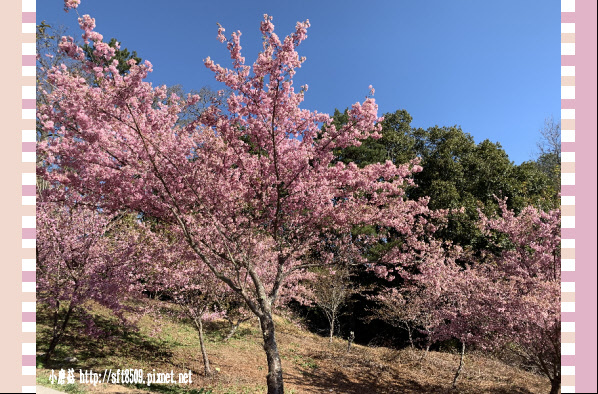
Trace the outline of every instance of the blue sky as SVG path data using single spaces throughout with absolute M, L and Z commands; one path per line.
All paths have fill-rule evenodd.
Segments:
M 282 37 L 291 32 L 296 22 L 309 19 L 311 24 L 307 39 L 297 50 L 308 59 L 295 77 L 295 85 L 309 84 L 309 88 L 303 108 L 331 113 L 337 108 L 343 109 L 366 97 L 370 83 L 376 90 L 375 96 L 381 114 L 405 108 L 413 117 L 412 126 L 421 127 L 459 125 L 479 142 L 485 139 L 501 143 L 511 159 L 518 164 L 531 158 L 545 117 L 560 118 L 560 0 L 515 1 L 434 0 L 418 1 L 396 0 L 364 2 L 312 0 L 286 1 L 199 1 L 83 0 L 78 12 L 96 17 L 97 29 L 107 39 L 114 37 L 130 50 L 136 50 L 139 56 L 152 62 L 155 68 L 149 80 L 156 84 L 181 84 L 187 90 L 208 86 L 215 90 L 221 87 L 202 63 L 207 56 L 224 66 L 230 65 L 227 49 L 216 40 L 217 21 L 225 27 L 227 35 L 236 30 L 242 31 L 241 45 L 247 62 L 252 63 L 261 47 L 259 24 L 265 12 L 273 16 L 277 34 Z M 72 27 L 73 34 L 80 35 L 74 12 L 64 13 L 62 0 L 44 0 L 37 3 L 37 20 Z

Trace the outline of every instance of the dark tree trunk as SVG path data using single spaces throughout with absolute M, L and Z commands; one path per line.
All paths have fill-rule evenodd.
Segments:
M 462 343 L 462 344 L 460 360 L 459 366 L 456 372 L 453 382 L 452 387 L 455 388 L 456 388 L 457 381 L 461 373 L 463 366 L 464 362 L 465 346 L 465 342 Z
M 200 344 L 204 366 L 205 377 L 206 376 L 211 376 L 212 374 L 210 367 L 210 365 L 207 353 L 205 346 L 203 335 L 203 325 L 202 320 L 201 318 L 197 318 L 195 319 L 194 319 L 196 327 L 198 331 L 199 336 Z
M 61 336 L 53 336 L 53 337 L 50 343 L 48 350 L 45 355 L 44 361 L 44 365 L 47 366 L 50 360 L 50 359 L 54 352 L 55 348 L 59 341 L 60 337 Z
M 268 389 L 267 394 L 283 394 L 284 390 L 281 359 L 277 348 L 277 344 L 275 338 L 275 328 L 271 313 L 267 310 L 260 318 L 260 322 L 264 343 L 263 347 L 266 353 L 268 365 L 267 385 Z
M 551 389 L 550 394 L 559 394 L 560 390 L 561 383 L 561 379 L 560 374 L 553 379 L 551 379 Z
M 60 328 L 58 324 L 60 304 L 61 303 L 57 302 L 57 307 L 54 314 L 53 335 L 44 359 L 44 365 L 47 365 L 65 331 L 70 319 L 73 309 L 73 307 L 69 305 L 69 307 Z
M 348 351 L 349 353 L 351 346 L 351 345 L 355 338 L 354 331 L 351 331 L 348 337 L 347 353 Z

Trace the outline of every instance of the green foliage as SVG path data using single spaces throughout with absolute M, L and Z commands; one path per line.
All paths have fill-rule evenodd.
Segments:
M 127 62 L 132 59 L 138 64 L 143 60 L 139 57 L 138 58 L 136 51 L 129 52 L 127 48 L 122 49 L 118 49 L 117 46 L 118 42 L 115 38 L 111 38 L 108 44 L 111 48 L 116 48 L 114 59 L 118 61 L 118 65 L 117 68 L 120 74 L 127 74 L 131 66 Z M 86 44 L 82 46 L 82 47 L 88 61 L 98 64 L 100 64 L 99 59 L 93 54 L 94 50 L 93 46 Z
M 45 19 L 44 21 L 41 21 L 39 25 L 36 25 L 36 40 L 37 46 L 41 46 L 46 49 L 51 46 L 51 40 L 55 40 L 58 36 L 56 34 L 52 34 L 51 29 L 52 31 L 52 26 L 46 23 Z
M 486 140 L 476 144 L 473 137 L 457 126 L 449 127 L 411 128 L 412 118 L 406 110 L 399 110 L 384 115 L 380 139 L 367 139 L 358 147 L 336 150 L 337 160 L 346 163 L 353 162 L 362 167 L 368 164 L 390 160 L 396 164 L 405 163 L 414 158 L 419 158 L 423 171 L 413 175 L 416 186 L 407 188 L 407 194 L 410 199 L 430 197 L 429 206 L 433 209 L 464 209 L 464 211 L 450 214 L 447 226 L 439 230 L 436 236 L 475 250 L 492 248 L 487 238 L 482 235 L 477 225 L 479 208 L 487 215 L 492 215 L 498 208 L 496 198 L 508 197 L 508 207 L 518 212 L 529 204 L 545 210 L 557 208 L 559 204 L 558 194 L 559 186 L 546 172 L 546 168 L 542 163 L 528 162 L 516 165 L 512 162 L 500 144 Z M 388 250 L 402 241 L 398 238 L 393 238 L 392 233 L 390 238 L 367 249 L 369 261 L 375 261 Z M 358 281 L 362 285 L 370 285 L 379 281 L 366 271 L 361 270 Z M 335 110 L 334 123 L 337 128 L 348 122 L 347 111 L 342 112 Z M 374 225 L 353 230 L 354 235 L 363 234 L 373 234 L 379 231 Z
M 456 209 L 465 208 L 465 212 L 452 214 L 447 227 L 440 231 L 439 236 L 466 246 L 481 247 L 482 238 L 476 224 L 479 209 L 491 216 L 498 207 L 495 196 L 499 198 L 507 197 L 509 207 L 517 212 L 527 205 L 532 205 L 546 209 L 556 208 L 558 204 L 558 187 L 545 170 L 547 166 L 542 160 L 554 164 L 555 158 L 545 155 L 540 158 L 539 163 L 527 162 L 517 166 L 512 162 L 500 144 L 486 140 L 476 144 L 472 136 L 457 126 L 448 127 L 410 128 L 412 118 L 405 109 L 383 115 L 382 138 L 365 140 L 360 147 L 350 147 L 336 151 L 337 161 L 353 162 L 362 167 L 368 164 L 390 160 L 396 164 L 406 163 L 416 157 L 420 158 L 423 171 L 413 175 L 417 187 L 407 189 L 408 198 L 430 197 L 430 207 L 434 209 Z M 335 126 L 340 127 L 348 121 L 347 113 L 336 110 L 334 117 Z M 370 228 L 355 230 L 356 233 L 376 231 Z M 382 245 L 377 247 L 377 255 L 388 247 Z
M 345 163 L 354 162 L 361 168 L 369 164 L 381 162 L 382 163 L 388 160 L 392 161 L 396 166 L 407 162 L 415 157 L 414 144 L 414 140 L 410 133 L 410 125 L 412 118 L 406 110 L 402 109 L 393 113 L 385 114 L 382 124 L 382 138 L 379 139 L 369 138 L 363 141 L 360 147 L 350 147 L 336 150 L 337 160 Z M 333 123 L 337 128 L 340 127 L 348 121 L 347 109 L 342 113 L 337 109 L 334 114 L 334 119 Z
M 559 192 L 560 194 L 560 163 L 553 168 L 554 174 L 550 175 L 545 172 L 537 162 L 528 161 L 521 164 L 514 169 L 512 175 L 514 186 L 511 204 L 518 211 L 526 205 L 532 205 L 546 211 L 557 209 L 560 205 Z

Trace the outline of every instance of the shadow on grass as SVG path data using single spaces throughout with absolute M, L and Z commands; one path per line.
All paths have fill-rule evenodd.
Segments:
M 37 368 L 44 367 L 48 369 L 63 369 L 74 368 L 78 377 L 78 370 L 103 370 L 107 368 L 138 368 L 150 370 L 158 365 L 165 364 L 183 370 L 190 370 L 196 375 L 203 375 L 203 369 L 199 370 L 188 364 L 183 364 L 172 356 L 177 347 L 188 347 L 190 343 L 185 343 L 169 335 L 162 335 L 160 339 L 149 336 L 123 326 L 116 318 L 95 314 L 93 318 L 94 325 L 103 333 L 98 336 L 91 337 L 85 334 L 84 325 L 77 315 L 73 317 L 65 334 L 47 365 L 43 365 L 44 357 L 37 357 Z M 39 351 L 46 352 L 51 339 L 51 315 L 47 310 L 39 309 L 37 315 L 37 345 Z M 215 321 L 205 323 L 205 333 L 207 339 L 215 344 L 228 344 L 222 340 L 228 332 L 228 323 Z M 166 393 L 187 392 L 182 390 L 181 386 L 170 388 L 166 385 L 151 386 L 153 392 L 160 390 Z M 173 315 L 172 322 L 189 327 L 195 341 L 195 329 L 192 322 L 188 319 L 181 318 L 177 320 Z M 253 334 L 252 330 L 247 328 L 240 328 L 231 339 L 241 340 L 245 337 Z M 130 360 L 135 360 L 136 365 L 123 365 L 123 361 L 128 364 Z M 199 346 L 199 339 L 192 346 Z M 197 391 L 203 394 L 208 391 Z M 147 385 L 140 387 L 147 389 Z
M 223 341 L 231 330 L 230 322 L 222 320 L 203 321 L 204 333 L 205 338 L 209 341 L 216 342 Z M 196 328 L 194 322 L 186 315 L 179 310 L 176 305 L 172 304 L 164 306 L 158 306 L 159 314 L 169 321 L 178 325 L 182 325 L 190 327 L 195 332 Z M 247 327 L 239 327 L 230 339 L 242 339 L 247 336 L 253 335 L 255 331 Z
M 298 385 L 307 385 L 317 387 L 327 392 L 330 391 L 338 393 L 354 394 L 377 393 L 440 393 L 445 392 L 443 387 L 439 385 L 422 385 L 414 381 L 406 379 L 401 379 L 391 382 L 379 382 L 378 376 L 370 372 L 362 374 L 359 376 L 351 376 L 340 371 L 335 371 L 329 372 L 318 369 L 300 368 L 301 375 L 294 375 L 288 374 L 286 378 L 287 382 Z M 357 377 L 358 382 L 354 382 Z
M 352 394 L 361 394 L 378 393 L 382 394 L 399 393 L 413 394 L 420 393 L 441 393 L 452 394 L 461 393 L 532 394 L 533 392 L 523 387 L 514 386 L 504 387 L 497 386 L 487 389 L 476 387 L 475 382 L 462 382 L 457 384 L 457 389 L 449 388 L 449 382 L 419 381 L 414 378 L 403 376 L 399 373 L 394 372 L 389 376 L 390 371 L 383 365 L 376 366 L 369 362 L 358 354 L 353 354 L 349 363 L 346 369 L 340 369 L 330 370 L 319 368 L 317 364 L 320 359 L 330 359 L 330 355 L 320 354 L 312 354 L 312 358 L 303 358 L 301 363 L 295 363 L 300 373 L 285 373 L 285 381 L 295 385 L 316 387 L 323 392 L 330 392 Z M 313 363 L 304 362 L 313 359 Z
M 133 388 L 142 390 L 146 390 L 152 393 L 175 394 L 211 394 L 214 392 L 211 390 L 202 388 L 200 389 L 188 389 L 183 386 L 171 385 L 154 385 L 148 386 L 145 384 L 137 384 L 133 385 L 122 385 L 129 388 Z
M 93 321 L 96 327 L 100 330 L 101 334 L 93 337 L 85 334 L 83 323 L 75 317 L 69 325 L 65 334 L 61 340 L 46 368 L 61 367 L 88 369 L 95 368 L 101 365 L 102 360 L 108 357 L 117 358 L 128 358 L 132 356 L 136 359 L 149 364 L 168 360 L 172 355 L 168 344 L 155 338 L 151 338 L 118 323 L 118 319 L 95 315 Z M 37 314 L 37 344 L 40 351 L 45 352 L 51 339 L 51 315 L 41 309 Z M 70 361 L 64 359 L 76 357 L 76 360 Z M 38 357 L 39 362 L 43 362 L 43 357 Z
M 497 388 L 490 390 L 475 390 L 467 389 L 462 391 L 457 384 L 457 390 L 452 390 L 445 385 L 425 384 L 419 383 L 414 380 L 399 377 L 391 382 L 386 381 L 381 382 L 376 374 L 369 372 L 356 376 L 353 374 L 347 374 L 340 371 L 327 372 L 318 369 L 314 370 L 306 368 L 301 368 L 301 375 L 285 374 L 285 381 L 298 386 L 307 385 L 320 388 L 324 392 L 330 392 L 352 394 L 359 394 L 376 393 L 383 394 L 399 393 L 410 394 L 425 393 L 454 394 L 462 392 L 490 393 L 503 394 L 531 394 L 532 392 L 526 389 L 518 387 L 502 388 Z

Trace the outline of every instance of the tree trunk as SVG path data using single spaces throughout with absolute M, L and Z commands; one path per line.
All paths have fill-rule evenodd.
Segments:
M 267 385 L 268 389 L 267 394 L 283 394 L 284 390 L 282 368 L 280 356 L 277 348 L 277 344 L 275 338 L 275 328 L 271 313 L 267 311 L 259 318 L 264 342 L 263 346 L 266 353 L 268 365 Z
M 200 346 L 202 354 L 204 366 L 205 376 L 211 376 L 212 374 L 209 361 L 204 342 L 203 333 L 203 325 L 202 320 L 203 319 L 199 318 L 194 319 L 194 320 L 199 334 Z
M 452 385 L 453 389 L 456 388 L 456 384 L 462 370 L 464 362 L 465 346 L 465 342 L 462 342 L 462 346 L 460 360 L 459 366 L 456 372 Z
M 409 324 L 406 324 L 407 329 L 409 338 L 410 345 L 411 349 L 415 349 L 412 335 L 412 331 L 411 328 Z
M 426 347 L 425 351 L 422 355 L 419 360 L 420 366 L 421 366 L 422 361 L 427 358 L 428 352 L 429 354 L 429 349 L 431 345 L 431 343 L 429 340 L 426 345 Z
M 560 390 L 561 383 L 561 379 L 560 374 L 553 379 L 551 379 L 551 389 L 550 394 L 559 394 Z
M 58 325 L 60 304 L 61 303 L 57 302 L 57 308 L 54 315 L 54 319 L 53 336 L 48 349 L 45 356 L 44 361 L 44 365 L 48 364 L 53 353 L 57 345 L 65 332 L 73 310 L 73 308 L 70 304 L 69 307 L 62 323 L 59 328 Z
M 44 366 L 48 367 L 47 366 L 50 360 L 51 356 L 54 352 L 55 348 L 58 343 L 60 336 L 53 336 L 53 337 L 50 343 L 48 350 L 45 355 L 44 362 Z
M 231 327 L 231 328 L 229 332 L 223 341 L 226 342 L 232 337 L 237 330 L 241 323 L 249 319 L 247 318 L 245 319 L 238 319 L 236 323 L 233 323 L 232 319 L 231 321 L 230 319 Z
M 331 343 L 333 339 L 334 331 L 334 316 L 333 316 L 330 322 L 330 326 L 329 341 Z

